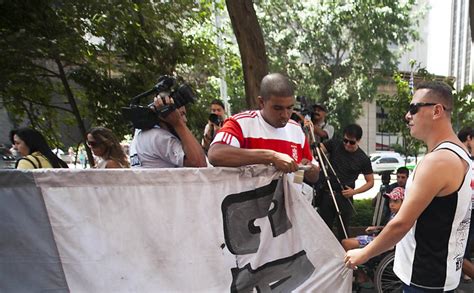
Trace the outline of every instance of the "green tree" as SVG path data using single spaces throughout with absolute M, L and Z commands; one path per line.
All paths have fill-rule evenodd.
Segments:
M 218 73 L 216 56 L 220 53 L 212 41 L 215 36 L 212 20 L 212 5 L 207 1 L 157 1 L 138 0 L 94 1 L 88 0 L 79 2 L 46 0 L 42 1 L 4 1 L 0 3 L 0 51 L 0 99 L 17 124 L 26 121 L 42 131 L 57 144 L 62 140 L 59 129 L 65 125 L 79 128 L 79 136 L 83 142 L 87 126 L 100 125 L 111 128 L 120 138 L 131 130 L 121 115 L 121 107 L 128 105 L 130 98 L 152 87 L 160 75 L 167 74 L 178 76 L 181 83 L 185 81 L 193 86 L 197 94 L 205 97 L 190 108 L 191 125 L 196 128 L 202 126 L 207 120 L 206 114 L 209 100 L 217 96 L 216 87 L 211 86 Z M 242 78 L 238 75 L 227 78 L 233 92 Z M 235 69 L 235 53 L 224 52 L 229 55 L 229 62 Z M 62 130 L 66 134 L 75 132 L 70 130 Z
M 90 56 L 94 48 L 84 40 L 85 26 L 83 19 L 87 18 L 87 9 L 78 9 L 74 5 L 52 1 L 5 1 L 0 4 L 1 15 L 0 20 L 0 47 L 2 52 L 0 56 L 1 84 L 0 93 L 4 104 L 8 111 L 18 120 L 27 118 L 32 125 L 41 130 L 49 137 L 59 137 L 53 129 L 57 129 L 60 116 L 57 110 L 62 110 L 70 114 L 68 121 L 75 123 L 84 138 L 86 129 L 76 98 L 75 87 L 68 75 L 68 67 L 76 67 Z M 89 160 L 93 159 L 90 150 L 88 150 Z
M 474 115 L 474 100 L 471 95 L 474 93 L 474 84 L 469 84 L 465 85 L 463 89 L 457 91 L 454 95 L 454 102 L 452 116 L 452 121 L 454 129 L 458 131 L 462 128 L 468 126 L 473 127 Z
M 399 134 L 403 142 L 394 146 L 396 151 L 408 156 L 417 156 L 425 145 L 420 141 L 410 136 L 409 128 L 406 126 L 405 117 L 406 113 L 412 98 L 408 78 L 399 73 L 395 73 L 393 77 L 393 82 L 395 83 L 397 91 L 395 95 L 380 95 L 377 100 L 379 105 L 383 110 L 387 117 L 380 126 L 380 131 L 395 133 Z M 471 126 L 474 115 L 474 101 L 472 101 L 471 95 L 474 91 L 474 85 L 467 85 L 461 90 L 453 93 L 453 107 L 451 115 L 452 123 L 455 131 L 459 131 L 463 126 Z M 427 81 L 434 80 L 440 80 L 440 78 L 430 73 L 424 68 L 419 68 L 414 76 L 417 84 Z M 441 78 L 441 81 L 445 82 L 453 87 L 454 80 L 449 78 Z M 415 61 L 411 61 L 412 71 L 419 67 Z
M 191 127 L 198 134 L 197 128 L 204 124 L 207 118 L 204 114 L 210 99 L 216 96 L 214 88 L 208 86 L 209 82 L 217 73 L 217 50 L 213 42 L 214 34 L 211 18 L 212 8 L 208 2 L 187 1 L 158 3 L 154 1 L 121 1 L 116 5 L 104 4 L 93 14 L 90 33 L 101 40 L 97 45 L 101 53 L 98 66 L 77 71 L 74 77 L 87 91 L 88 100 L 87 107 L 92 117 L 96 117 L 96 124 L 108 125 L 121 135 L 131 132 L 128 122 L 116 123 L 121 114 L 121 107 L 127 105 L 132 97 L 151 88 L 156 82 L 159 76 L 166 74 L 178 77 L 177 82 L 190 84 L 201 99 L 194 105 L 188 107 Z M 144 105 L 152 100 L 152 96 L 141 99 Z
M 402 154 L 406 157 L 411 156 L 417 156 L 424 145 L 422 141 L 417 140 L 410 135 L 410 131 L 406 124 L 405 116 L 412 98 L 411 91 L 408 80 L 405 80 L 402 74 L 397 73 L 392 77 L 396 87 L 396 92 L 393 96 L 387 95 L 380 95 L 377 100 L 379 105 L 387 116 L 387 119 L 384 119 L 380 127 L 379 131 L 399 134 L 402 140 L 398 145 L 394 145 L 395 151 L 396 151 Z
M 264 33 L 267 51 L 270 62 L 270 71 L 286 72 L 296 82 L 298 94 L 308 96 L 313 100 L 327 103 L 332 110 L 328 120 L 337 126 L 343 126 L 354 121 L 361 111 L 361 101 L 370 100 L 375 97 L 377 86 L 383 76 L 390 75 L 396 68 L 398 57 L 392 47 L 397 46 L 403 47 L 418 36 L 414 28 L 417 23 L 416 16 L 411 12 L 415 1 L 327 1 L 263 0 L 257 2 L 260 10 L 258 14 Z

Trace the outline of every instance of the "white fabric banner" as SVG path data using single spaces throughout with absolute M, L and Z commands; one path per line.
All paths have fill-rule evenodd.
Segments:
M 284 176 L 263 166 L 251 166 L 240 168 L 173 169 L 151 170 L 41 170 L 32 172 L 35 184 L 40 190 L 68 289 L 73 292 L 249 292 L 258 290 L 262 292 L 351 292 L 352 272 L 344 268 L 343 260 L 344 252 L 334 236 L 301 193 L 301 185 L 293 183 L 291 176 Z M 29 189 L 17 185 L 16 192 L 25 195 Z

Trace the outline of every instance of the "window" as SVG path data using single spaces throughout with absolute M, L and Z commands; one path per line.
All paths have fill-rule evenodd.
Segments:
M 376 160 L 380 158 L 380 156 L 375 156 L 371 158 L 371 162 L 375 162 Z
M 391 157 L 384 157 L 386 158 L 381 158 L 380 161 L 380 163 L 399 163 L 398 159 Z

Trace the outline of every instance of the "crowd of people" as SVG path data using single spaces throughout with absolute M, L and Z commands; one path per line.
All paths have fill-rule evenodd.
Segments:
M 395 272 L 404 284 L 404 292 L 419 292 L 450 291 L 457 287 L 462 267 L 468 276 L 474 276 L 474 266 L 470 261 L 470 248 L 467 244 L 474 229 L 469 229 L 471 206 L 474 202 L 472 178 L 473 132 L 470 128 L 463 129 L 457 137 L 450 122 L 453 100 L 451 89 L 444 83 L 430 82 L 419 85 L 405 117 L 412 136 L 427 143 L 428 153 L 410 176 L 407 168 L 397 169 L 397 183 L 386 186 L 381 195 L 387 198 L 383 213 L 389 221 L 377 237 L 363 235 L 347 239 L 353 211 L 353 196 L 373 188 L 374 176 L 369 156 L 358 146 L 363 136 L 362 128 L 356 124 L 347 125 L 342 132 L 342 139 L 334 138 L 334 127 L 326 122 L 327 108 L 322 104 L 313 104 L 311 115 L 296 122 L 290 118 L 294 113 L 295 98 L 293 86 L 285 75 L 274 73 L 263 77 L 258 98 L 260 110 L 245 111 L 226 118 L 224 104 L 218 100 L 211 101 L 209 120 L 200 144 L 187 125 L 186 107 L 183 106 L 160 118 L 158 123 L 150 129 L 136 129 L 130 148 L 130 163 L 111 130 L 101 127 L 92 128 L 87 134 L 87 144 L 98 159 L 96 168 L 159 168 L 223 166 L 234 167 L 255 164 L 265 164 L 285 173 L 291 173 L 304 168 L 304 181 L 316 189 L 314 205 L 320 216 L 330 229 L 336 226 L 338 239 L 347 250 L 344 262 L 347 267 L 354 269 L 372 257 L 396 246 Z M 68 168 L 66 164 L 53 154 L 41 134 L 31 129 L 12 130 L 11 140 L 23 157 L 17 164 L 19 169 L 44 168 Z M 156 96 L 152 105 L 152 111 L 174 103 L 172 98 Z M 357 188 L 355 182 L 360 174 L 366 182 Z

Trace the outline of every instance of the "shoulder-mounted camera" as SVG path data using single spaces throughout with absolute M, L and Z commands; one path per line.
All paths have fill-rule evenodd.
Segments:
M 189 103 L 193 103 L 196 99 L 192 90 L 187 84 L 177 85 L 175 79 L 175 78 L 166 75 L 160 77 L 157 84 L 151 89 L 132 98 L 129 107 L 122 107 L 122 113 L 125 119 L 131 121 L 134 127 L 138 129 L 149 129 L 158 124 L 160 117 L 165 117 L 175 110 Z M 174 99 L 174 104 L 167 104 L 159 108 L 155 108 L 155 112 L 150 108 L 151 104 L 146 106 L 140 106 L 140 99 L 147 96 L 152 95 L 153 94 L 158 94 L 162 99 L 168 96 Z
M 223 121 L 217 114 L 211 113 L 209 116 L 208 120 L 212 123 L 219 126 L 222 126 Z

